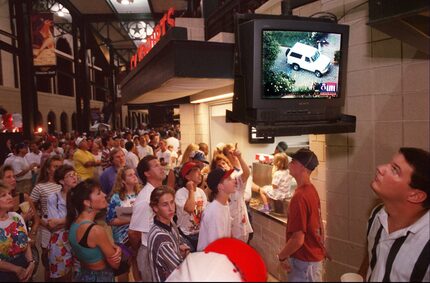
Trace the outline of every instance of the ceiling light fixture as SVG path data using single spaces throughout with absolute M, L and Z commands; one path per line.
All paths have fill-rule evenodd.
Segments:
M 197 98 L 198 95 L 194 96 L 195 97 L 190 97 L 190 103 L 196 104 L 199 103 L 203 103 L 212 101 L 216 100 L 227 99 L 232 97 L 235 95 L 232 93 L 224 93 L 226 94 L 221 94 L 213 96 L 201 98 Z
M 117 1 L 119 4 L 128 5 L 133 3 L 135 1 L 133 0 L 117 0 Z

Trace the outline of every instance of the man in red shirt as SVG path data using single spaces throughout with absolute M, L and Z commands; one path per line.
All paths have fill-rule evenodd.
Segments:
M 293 155 L 289 167 L 290 174 L 297 180 L 297 187 L 289 205 L 286 238 L 286 244 L 278 255 L 278 259 L 289 274 L 288 279 L 289 282 L 322 282 L 322 263 L 325 257 L 325 249 L 323 243 L 323 229 L 321 217 L 320 200 L 317 192 L 310 180 L 310 174 L 315 169 L 318 164 L 317 156 L 309 149 L 302 148 Z

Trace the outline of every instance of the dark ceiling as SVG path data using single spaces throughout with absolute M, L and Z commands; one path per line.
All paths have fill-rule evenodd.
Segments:
M 134 54 L 138 46 L 142 42 L 140 38 L 145 37 L 142 33 L 136 33 L 136 31 L 142 31 L 145 24 L 150 26 L 149 31 L 156 25 L 166 11 L 172 7 L 175 9 L 175 16 L 184 15 L 192 9 L 190 5 L 198 1 L 188 0 L 134 0 L 132 4 L 127 5 L 119 4 L 117 0 L 56 0 L 70 11 L 69 15 L 64 17 L 55 16 L 55 22 L 60 24 L 71 20 L 70 14 L 76 14 L 78 19 L 87 23 L 98 45 L 108 60 L 108 48 L 112 47 L 118 59 L 118 64 L 128 66 L 130 56 Z

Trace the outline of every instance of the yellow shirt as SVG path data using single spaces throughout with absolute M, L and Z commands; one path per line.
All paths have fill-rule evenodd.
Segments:
M 80 149 L 76 150 L 73 156 L 74 163 L 74 167 L 77 173 L 81 180 L 85 180 L 89 178 L 93 178 L 94 176 L 94 168 L 92 167 L 84 167 L 84 164 L 90 161 L 95 161 L 95 159 L 92 153 L 88 151 L 84 151 Z

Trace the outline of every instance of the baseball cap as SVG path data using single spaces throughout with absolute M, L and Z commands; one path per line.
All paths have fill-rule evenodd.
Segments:
M 78 137 L 75 142 L 75 143 L 78 147 L 80 143 L 84 140 L 86 140 L 86 137 Z
M 319 164 L 318 159 L 314 152 L 306 148 L 301 148 L 295 153 L 291 156 L 293 160 L 297 160 L 299 162 L 306 168 L 311 171 L 313 171 L 318 165 Z
M 217 188 L 219 183 L 223 180 L 227 178 L 233 173 L 234 169 L 233 169 L 226 171 L 220 168 L 217 168 L 213 170 L 208 174 L 207 181 L 208 187 L 213 191 L 217 192 L 218 188 Z
M 181 171 L 181 175 L 184 179 L 186 175 L 194 168 L 199 168 L 198 164 L 193 162 L 187 162 L 182 166 Z
M 281 153 L 286 152 L 286 151 L 288 148 L 288 146 L 286 142 L 282 141 L 281 141 L 277 144 L 276 149 Z M 273 156 L 275 154 L 274 152 Z
M 267 270 L 263 260 L 256 250 L 240 240 L 232 238 L 221 238 L 211 243 L 201 252 L 190 253 L 181 264 L 171 274 L 165 282 L 258 282 L 267 282 Z
M 199 150 L 195 151 L 193 151 L 191 152 L 189 157 L 192 159 L 197 160 L 203 162 L 207 164 L 209 164 L 209 162 L 207 161 L 203 152 Z

